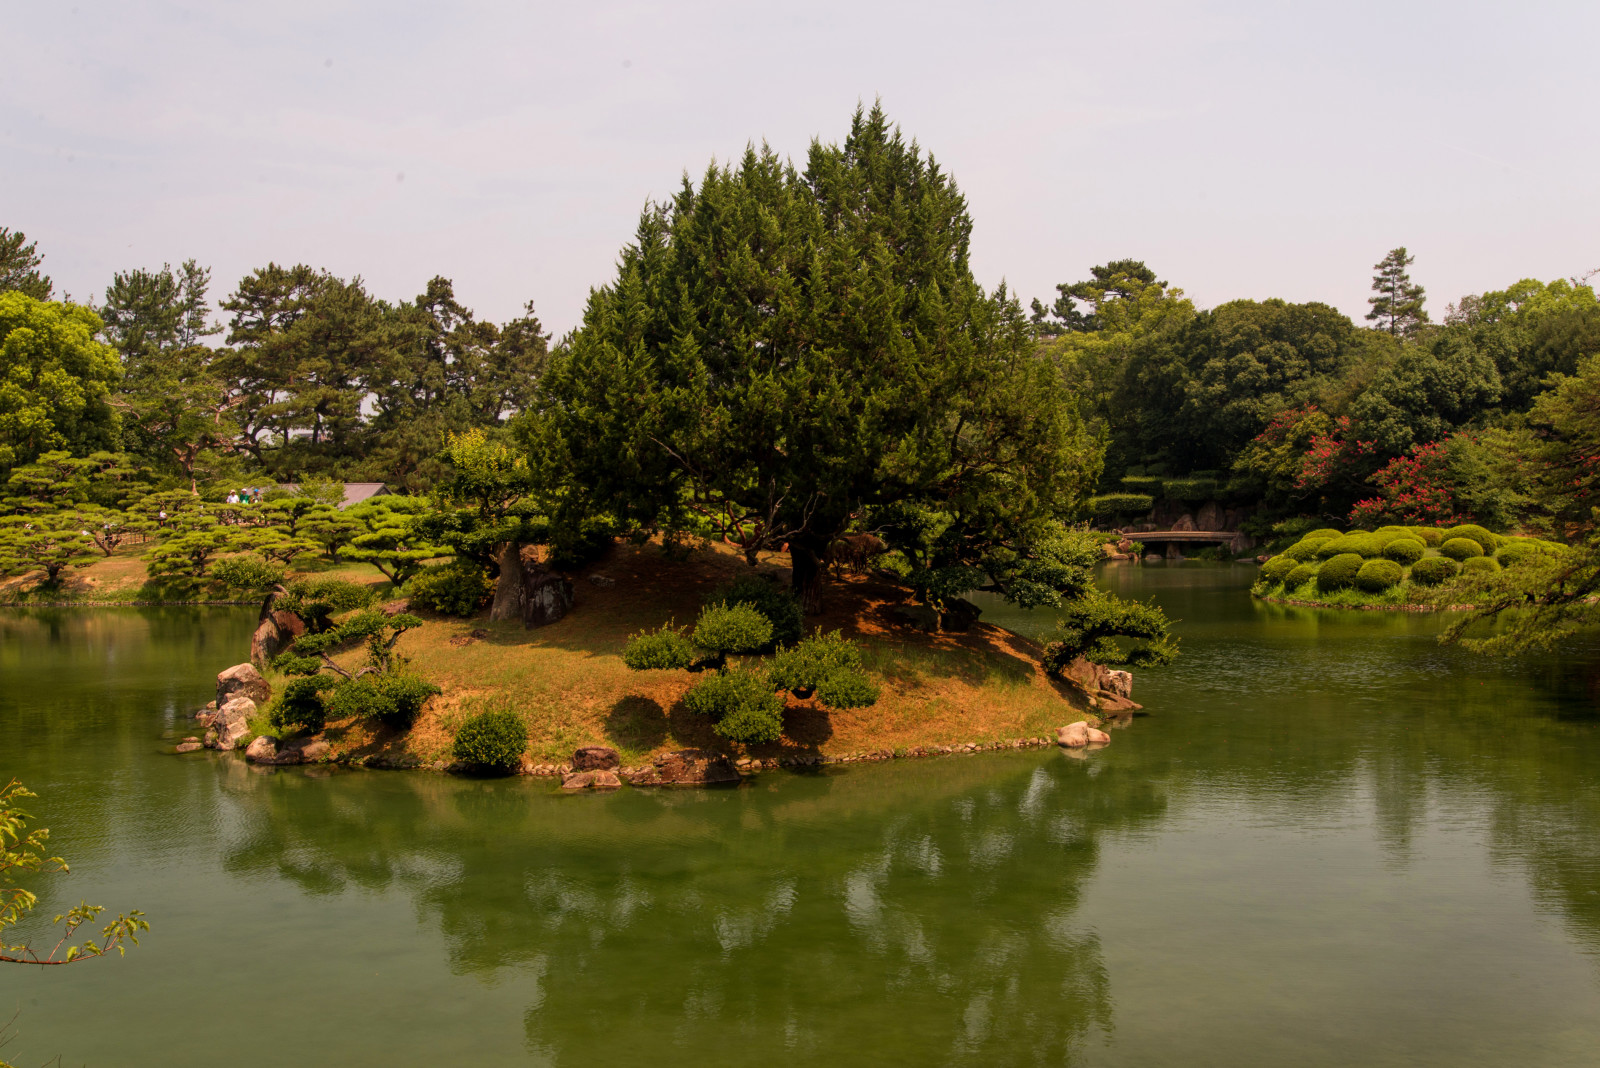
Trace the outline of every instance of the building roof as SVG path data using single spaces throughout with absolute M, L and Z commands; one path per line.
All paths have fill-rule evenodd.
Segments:
M 344 508 L 376 496 L 385 495 L 389 493 L 384 482 L 346 482 L 344 486 L 344 499 L 339 507 Z

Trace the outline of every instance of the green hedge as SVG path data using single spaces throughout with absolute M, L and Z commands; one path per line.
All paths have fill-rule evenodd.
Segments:
M 1479 556 L 1466 559 L 1462 565 L 1462 574 L 1493 574 L 1502 570 L 1502 566 L 1494 558 L 1487 556 Z
M 695 645 L 680 629 L 669 625 L 657 631 L 637 634 L 630 637 L 623 653 L 624 663 L 632 670 L 669 669 L 686 669 L 697 660 Z
M 1167 479 L 1162 485 L 1162 491 L 1165 497 L 1188 503 L 1203 502 L 1216 498 L 1219 488 L 1215 478 L 1191 478 Z
M 441 692 L 440 688 L 414 675 L 372 673 L 341 683 L 326 701 L 328 714 L 335 719 L 351 717 L 375 718 L 392 727 L 407 729 L 413 725 L 427 699 Z
M 1384 546 L 1382 553 L 1384 558 L 1406 566 L 1413 565 L 1426 555 L 1426 548 L 1423 543 L 1407 535 L 1393 540 Z
M 1273 584 L 1282 583 L 1287 577 L 1301 562 L 1300 558 L 1283 554 L 1271 558 L 1263 564 L 1261 570 L 1264 577 Z
M 1318 569 L 1316 565 L 1309 563 L 1303 563 L 1294 568 L 1284 580 L 1284 590 L 1292 590 L 1297 589 L 1315 579 L 1318 573 Z
M 1553 543 L 1531 538 L 1508 538 L 1495 553 L 1494 558 L 1504 567 L 1513 566 L 1528 559 L 1546 554 L 1558 547 Z
M 1399 584 L 1404 577 L 1404 568 L 1392 559 L 1370 559 L 1361 566 L 1355 577 L 1355 584 L 1363 590 L 1373 593 L 1380 593 Z
M 773 637 L 773 623 L 756 608 L 746 603 L 712 605 L 702 610 L 692 635 L 694 644 L 712 653 L 731 654 L 754 652 L 770 645 Z
M 1150 495 L 1130 493 L 1111 493 L 1090 498 L 1088 505 L 1090 513 L 1097 518 L 1112 518 L 1122 516 L 1140 515 L 1148 513 L 1154 507 L 1154 500 Z
M 1320 539 L 1324 540 L 1331 538 L 1342 536 L 1345 532 L 1330 528 L 1319 528 L 1305 535 L 1302 540 Z
M 1317 547 L 1316 554 L 1320 559 L 1329 559 L 1336 556 L 1351 553 L 1367 558 L 1374 558 L 1382 555 L 1383 541 L 1369 532 L 1354 532 L 1321 542 Z
M 1352 585 L 1363 564 L 1363 559 L 1359 554 L 1351 552 L 1335 556 L 1323 563 L 1317 570 L 1317 584 L 1319 590 L 1328 592 L 1348 588 Z
M 1415 584 L 1426 586 L 1435 586 L 1456 577 L 1461 567 L 1453 560 L 1446 556 L 1424 558 L 1411 567 L 1409 578 Z
M 1454 537 L 1445 541 L 1440 547 L 1440 551 L 1443 556 L 1459 562 L 1484 555 L 1485 550 L 1477 540 L 1464 537 Z
M 1163 479 L 1156 476 L 1148 476 L 1142 475 L 1129 475 L 1122 478 L 1121 483 L 1121 490 L 1127 494 L 1153 496 L 1162 492 Z
M 1446 541 L 1459 538 L 1469 539 L 1477 543 L 1481 548 L 1484 554 L 1491 554 L 1498 548 L 1501 539 L 1483 527 L 1475 524 L 1463 524 L 1444 531 Z

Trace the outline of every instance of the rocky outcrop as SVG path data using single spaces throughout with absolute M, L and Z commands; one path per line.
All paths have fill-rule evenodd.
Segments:
M 615 749 L 599 746 L 590 746 L 577 749 L 574 753 L 571 763 L 572 768 L 578 771 L 613 770 L 620 766 L 620 757 Z
M 257 704 L 248 697 L 237 693 L 219 707 L 211 720 L 205 743 L 208 747 L 226 751 L 231 749 L 249 732 L 248 721 L 257 711 Z
M 1101 712 L 1129 712 L 1143 707 L 1131 700 L 1133 678 L 1130 672 L 1111 669 L 1080 656 L 1068 664 L 1062 673 L 1066 678 L 1078 685 L 1090 699 L 1092 707 Z
M 1085 722 L 1076 722 L 1057 729 L 1057 744 L 1064 748 L 1082 748 L 1087 746 L 1108 744 L 1111 740 L 1109 735 Z
M 277 753 L 277 738 L 263 735 L 254 739 L 245 750 L 244 755 L 246 761 L 253 763 L 274 763 Z
M 897 618 L 919 631 L 935 633 L 940 629 L 940 614 L 934 609 L 925 605 L 902 605 L 894 608 L 893 613 Z
M 614 771 L 605 769 L 600 770 L 576 771 L 564 776 L 561 789 L 568 790 L 595 789 L 618 789 L 622 784 L 621 780 Z
M 297 614 L 286 610 L 277 610 L 264 615 L 252 637 L 250 658 L 252 665 L 265 668 L 298 637 L 306 631 L 305 623 Z
M 244 754 L 247 761 L 258 764 L 279 766 L 318 763 L 325 761 L 331 756 L 331 746 L 324 740 L 308 738 L 294 739 L 284 743 L 270 736 L 260 736 L 252 741 Z
M 524 578 L 525 598 L 523 602 L 523 622 L 526 627 L 544 626 L 563 618 L 573 607 L 575 599 L 573 584 L 566 577 L 552 572 L 537 571 L 526 573 Z
M 740 775 L 726 756 L 700 750 L 690 749 L 663 754 L 656 757 L 651 765 L 631 771 L 628 781 L 637 786 L 676 785 L 707 785 L 739 781 Z
M 1216 501 L 1208 501 L 1198 509 L 1194 521 L 1196 529 L 1204 531 L 1220 531 L 1226 529 L 1224 511 Z
M 229 668 L 217 675 L 216 701 L 219 711 L 235 694 L 247 697 L 258 705 L 263 705 L 271 698 L 271 687 L 252 663 L 244 663 Z

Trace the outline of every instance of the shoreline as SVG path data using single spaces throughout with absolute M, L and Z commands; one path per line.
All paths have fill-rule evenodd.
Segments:
M 1457 604 L 1442 606 L 1427 604 L 1374 604 L 1352 605 L 1284 598 L 1252 593 L 1252 597 L 1260 601 L 1288 606 L 1361 611 L 1432 612 L 1438 611 L 1451 612 L 1464 612 L 1477 610 L 1475 605 Z

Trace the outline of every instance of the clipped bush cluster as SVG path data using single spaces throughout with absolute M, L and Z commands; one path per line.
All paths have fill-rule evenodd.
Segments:
M 1501 571 L 1502 567 L 1493 557 L 1485 556 L 1468 557 L 1462 564 L 1462 574 L 1470 575 L 1492 574 Z
M 1473 524 L 1465 524 L 1451 528 L 1444 532 L 1445 541 L 1456 539 L 1468 539 L 1478 544 L 1485 555 L 1492 554 L 1504 540 L 1481 526 Z
M 1410 566 L 1426 556 L 1426 546 L 1420 541 L 1407 535 L 1393 539 L 1384 546 L 1382 552 L 1383 557 L 1404 566 Z
M 469 560 L 459 559 L 448 563 L 426 567 L 407 581 L 405 591 L 412 607 L 464 618 L 473 616 L 487 604 L 493 592 L 494 584 L 483 567 Z
M 1379 558 L 1366 561 L 1360 568 L 1355 577 L 1355 584 L 1361 589 L 1371 593 L 1381 593 L 1399 584 L 1404 576 L 1404 570 L 1400 563 L 1390 559 Z
M 315 734 L 324 728 L 328 712 L 324 695 L 335 688 L 339 680 L 332 675 L 319 675 L 292 678 L 286 681 L 269 707 L 268 714 L 271 725 L 279 731 L 303 730 Z
M 1166 480 L 1162 485 L 1162 492 L 1165 497 L 1187 503 L 1203 502 L 1218 497 L 1219 487 L 1216 478 L 1191 477 Z
M 210 572 L 212 580 L 226 589 L 244 593 L 265 592 L 282 583 L 285 577 L 286 569 L 282 563 L 269 562 L 254 554 L 241 554 L 222 558 L 212 565 Z
M 1440 548 L 1440 552 L 1443 556 L 1458 562 L 1477 557 L 1482 557 L 1485 551 L 1481 544 L 1476 540 L 1464 537 L 1453 537 L 1443 542 Z
M 1153 496 L 1162 492 L 1163 479 L 1159 476 L 1141 475 L 1128 475 L 1121 480 L 1121 489 L 1129 494 Z
M 692 637 L 695 645 L 712 653 L 724 655 L 756 652 L 770 645 L 773 638 L 773 624 L 761 611 L 747 603 L 711 605 L 703 609 L 694 629 Z
M 1461 567 L 1453 560 L 1444 556 L 1422 558 L 1410 570 L 1410 579 L 1414 583 L 1426 586 L 1436 586 L 1455 577 Z
M 1321 564 L 1317 571 L 1317 584 L 1319 591 L 1329 592 L 1348 588 L 1354 585 L 1356 577 L 1363 565 L 1363 557 L 1356 553 L 1350 552 L 1337 555 Z
M 685 706 L 690 712 L 713 719 L 715 732 L 732 740 L 747 743 L 777 741 L 781 736 L 784 701 L 775 691 L 772 683 L 765 672 L 742 669 L 709 676 L 688 691 L 684 699 Z
M 1292 570 L 1284 580 L 1285 589 L 1298 589 L 1316 579 L 1318 570 L 1317 565 L 1310 563 L 1303 563 Z
M 392 727 L 407 729 L 413 724 L 428 698 L 441 692 L 440 688 L 415 675 L 370 673 L 340 683 L 326 700 L 328 714 L 334 718 L 375 718 Z
M 1556 548 L 1552 543 L 1530 538 L 1507 538 L 1493 556 L 1503 567 L 1510 567 L 1530 559 L 1547 554 Z
M 1113 519 L 1123 516 L 1141 515 L 1149 512 L 1154 506 L 1154 498 L 1148 494 L 1130 493 L 1114 493 L 1096 496 L 1089 499 L 1087 508 L 1096 519 Z
M 1317 550 L 1325 539 L 1317 540 L 1304 540 L 1288 547 L 1280 556 L 1298 562 L 1305 562 L 1317 559 Z
M 827 706 L 840 709 L 869 706 L 877 701 L 878 691 L 863 674 L 860 652 L 854 644 L 843 638 L 838 630 L 827 634 L 817 633 L 794 646 L 780 649 L 769 665 L 769 675 L 775 688 L 787 690 L 802 699 L 814 695 Z
M 707 601 L 707 606 L 744 604 L 754 608 L 771 623 L 770 644 L 774 646 L 796 643 L 803 635 L 803 615 L 800 603 L 790 590 L 774 582 L 756 575 L 750 574 L 741 576 L 731 583 L 715 592 Z
M 1444 532 L 1440 528 L 1418 526 L 1405 528 L 1406 532 L 1420 540 L 1429 548 L 1438 548 L 1444 540 Z
M 488 710 L 469 717 L 456 732 L 453 745 L 453 754 L 456 760 L 482 770 L 506 772 L 517 769 L 528 740 L 527 727 L 520 716 L 510 710 Z
M 1262 565 L 1262 575 L 1270 582 L 1275 584 L 1283 582 L 1286 578 L 1301 562 L 1302 557 L 1290 556 L 1287 552 L 1271 558 Z

